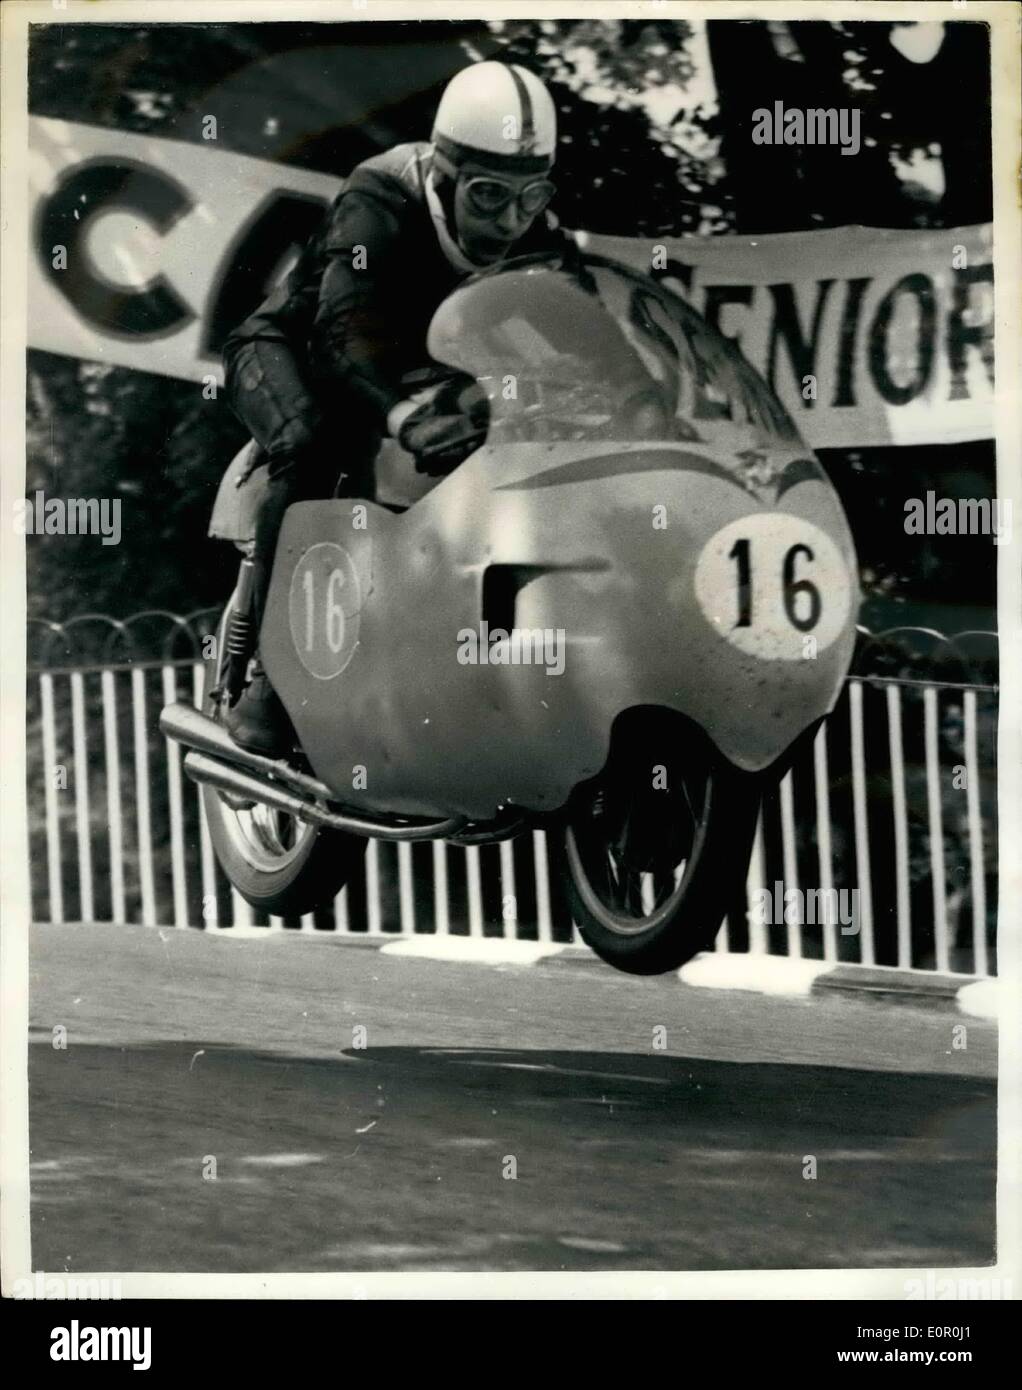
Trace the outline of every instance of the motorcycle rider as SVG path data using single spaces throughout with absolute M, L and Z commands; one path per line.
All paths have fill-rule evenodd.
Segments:
M 548 176 L 555 158 L 556 118 L 553 102 L 542 80 L 522 67 L 487 61 L 463 69 L 447 85 L 436 112 L 431 141 L 402 144 L 360 163 L 347 178 L 324 221 L 284 283 L 230 335 L 223 352 L 230 405 L 257 441 L 268 465 L 268 484 L 256 524 L 253 554 L 253 631 L 261 622 L 279 528 L 286 508 L 294 501 L 329 495 L 372 496 L 372 465 L 383 438 L 390 435 L 415 457 L 418 470 L 433 475 L 449 472 L 479 445 L 487 402 L 449 384 L 411 394 L 401 379 L 429 362 L 425 336 L 435 309 L 463 279 L 514 254 L 564 250 L 570 243 L 546 208 L 555 189 Z M 281 756 L 290 736 L 289 720 L 256 656 L 250 681 L 226 714 L 227 728 L 240 746 L 265 755 Z

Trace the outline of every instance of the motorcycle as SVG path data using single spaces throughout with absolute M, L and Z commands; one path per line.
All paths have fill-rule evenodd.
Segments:
M 833 708 L 851 660 L 859 595 L 855 551 L 838 495 L 782 405 L 736 347 L 667 287 L 602 256 L 582 255 L 572 266 L 545 259 L 516 260 L 467 280 L 438 307 L 426 339 L 434 377 L 474 397 L 480 435 L 473 453 L 404 508 L 343 496 L 291 505 L 283 521 L 259 641 L 262 662 L 295 727 L 293 754 L 275 761 L 238 749 L 221 724 L 224 707 L 240 690 L 251 642 L 241 584 L 226 607 L 207 672 L 205 710 L 175 703 L 162 712 L 161 728 L 186 748 L 185 770 L 201 787 L 212 844 L 226 876 L 246 901 L 272 914 L 299 914 L 331 901 L 358 868 L 368 838 L 487 845 L 541 825 L 557 838 L 557 881 L 584 940 L 610 965 L 640 975 L 671 970 L 711 944 L 749 862 L 761 795 Z M 260 469 L 239 489 L 237 461 L 221 486 L 211 530 L 245 548 Z

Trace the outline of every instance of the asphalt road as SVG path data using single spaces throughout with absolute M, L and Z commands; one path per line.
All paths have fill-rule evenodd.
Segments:
M 501 967 L 401 959 L 329 939 L 226 940 L 196 932 L 123 927 L 39 926 L 32 933 L 30 1088 L 33 1266 L 47 1270 L 292 1271 L 704 1269 L 979 1265 L 993 1260 L 996 1035 L 993 1025 L 936 1009 L 838 996 L 797 1001 L 683 987 L 675 979 L 633 980 L 596 963 Z M 968 1023 L 968 1050 L 952 1049 L 952 1026 Z M 68 1029 L 66 1050 L 51 1045 L 57 1026 Z M 666 1050 L 652 1046 L 656 1027 L 666 1029 Z M 816 1179 L 803 1177 L 807 1155 L 816 1158 Z

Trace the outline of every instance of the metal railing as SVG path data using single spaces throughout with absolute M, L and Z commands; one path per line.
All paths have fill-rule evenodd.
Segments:
M 369 843 L 363 871 L 326 910 L 294 922 L 260 917 L 230 888 L 215 861 L 198 791 L 183 775 L 180 749 L 157 732 L 158 709 L 176 699 L 202 700 L 202 641 L 214 627 L 215 609 L 194 614 L 146 613 L 124 622 L 89 614 L 64 625 L 37 623 L 31 631 L 29 688 L 29 820 L 34 920 L 131 922 L 224 930 L 265 925 L 270 929 L 368 934 L 460 934 L 571 942 L 578 935 L 555 887 L 561 850 L 542 829 L 493 847 Z M 974 632 L 951 639 L 927 629 L 902 628 L 862 637 L 855 668 L 835 711 L 763 807 L 746 883 L 727 914 L 715 948 L 986 976 L 996 970 L 996 637 Z M 813 897 L 851 904 L 849 912 L 813 920 Z

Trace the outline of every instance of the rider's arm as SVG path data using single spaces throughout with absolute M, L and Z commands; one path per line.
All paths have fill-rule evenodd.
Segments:
M 303 372 L 300 346 L 308 334 L 309 311 L 303 312 L 301 286 L 294 277 L 280 287 L 229 335 L 224 347 L 225 386 L 232 409 L 270 458 L 292 457 L 311 447 L 320 414 Z
M 322 371 L 339 386 L 357 394 L 384 423 L 404 398 L 388 367 L 400 326 L 395 325 L 389 299 L 388 275 L 395 275 L 400 233 L 398 216 L 385 200 L 352 189 L 337 201 L 324 242 L 325 264 L 311 337 L 313 352 Z

